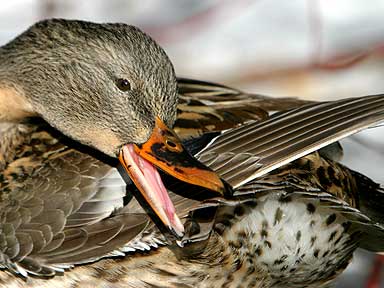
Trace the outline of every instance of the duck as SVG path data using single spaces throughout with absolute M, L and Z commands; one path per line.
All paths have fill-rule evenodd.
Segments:
M 68 216 L 63 231 L 64 237 L 58 241 L 57 236 L 43 249 L 35 253 L 35 244 L 40 248 L 46 243 L 36 236 L 18 244 L 34 247 L 16 251 L 30 251 L 19 263 L 14 257 L 14 265 L 1 272 L 1 285 L 11 287 L 125 287 L 239 287 L 328 287 L 349 264 L 357 247 L 379 253 L 383 248 L 382 202 L 383 189 L 369 178 L 338 163 L 342 153 L 341 147 L 337 140 L 382 121 L 384 97 L 379 95 L 316 103 L 304 103 L 288 100 L 288 106 L 300 106 L 265 117 L 268 106 L 274 111 L 278 106 L 274 99 L 269 100 L 258 95 L 248 95 L 249 102 L 242 109 L 238 103 L 233 111 L 223 103 L 241 98 L 247 94 L 220 85 L 193 80 L 179 79 L 180 98 L 192 97 L 193 106 L 187 112 L 181 104 L 178 112 L 181 125 L 195 118 L 195 125 L 175 126 L 187 139 L 184 144 L 198 159 L 219 173 L 235 189 L 232 196 L 197 200 L 185 197 L 202 188 L 179 181 L 170 183 L 168 192 L 185 228 L 185 235 L 179 243 L 170 242 L 135 198 L 123 199 L 136 187 L 131 183 L 127 185 L 113 166 L 92 158 L 92 170 L 109 169 L 106 176 L 100 178 L 97 191 L 74 213 Z M 58 147 L 58 141 L 46 132 L 36 131 L 34 138 L 42 140 L 24 143 L 18 148 L 31 158 L 31 147 Z M 43 223 L 53 227 L 54 222 L 37 216 L 34 221 L 41 221 L 26 229 L 21 224 L 15 232 L 17 240 L 24 233 L 36 233 Z M 65 162 L 73 164 L 80 152 L 72 149 L 76 156 L 65 154 L 69 159 L 53 157 L 65 168 Z M 101 209 L 117 199 L 121 199 L 120 209 L 111 213 Z M 71 206 L 71 201 L 62 197 L 58 188 L 53 201 Z M 264 111 L 256 108 L 251 120 L 249 107 L 260 102 L 267 103 Z M 240 152 L 235 150 L 249 138 L 251 131 L 252 141 Z M 27 183 L 37 191 L 48 184 Z M 191 128 L 195 126 L 194 137 L 186 137 Z M 207 99 L 213 94 L 217 102 L 212 101 L 207 107 Z M 255 165 L 250 165 L 251 155 L 258 158 Z M 230 126 L 238 120 L 235 127 L 222 130 L 222 125 Z M 80 168 L 81 172 L 88 178 L 90 170 Z M 281 166 L 271 169 L 271 165 L 281 162 Z M 35 208 L 28 199 L 28 209 Z M 302 147 L 306 147 L 307 154 L 303 156 Z M 87 164 L 91 156 L 84 154 Z M 223 125 L 221 116 L 228 118 Z M 285 141 L 294 136 L 295 142 Z M 244 177 L 245 166 L 249 179 Z M 211 116 L 211 125 L 205 125 Z M 48 210 L 49 204 L 45 204 L 43 210 Z M 281 154 L 282 145 L 287 153 Z M 222 109 L 212 110 L 212 105 Z M 114 187 L 106 193 L 107 187 Z
M 382 188 L 370 179 L 338 163 L 342 153 L 338 140 L 383 121 L 383 96 L 379 95 L 318 103 L 286 98 L 278 99 L 247 93 L 221 85 L 194 80 L 177 78 L 178 95 L 174 129 L 181 137 L 184 149 L 198 158 L 197 168 L 218 174 L 232 189 L 230 194 L 219 193 L 209 185 L 195 185 L 184 178 L 161 175 L 168 192 L 169 201 L 159 201 L 173 206 L 182 226 L 183 236 L 169 242 L 169 235 L 162 230 L 167 222 L 155 213 L 149 213 L 145 197 L 140 184 L 123 178 L 130 165 L 146 160 L 143 156 L 148 149 L 148 142 L 128 139 L 128 143 L 134 143 L 135 154 L 123 150 L 125 144 L 112 154 L 104 144 L 87 142 L 61 130 L 61 126 L 40 112 L 38 117 L 25 107 L 16 111 L 23 113 L 4 121 L 1 134 L 1 186 L 2 197 L 1 234 L 2 267 L 0 285 L 12 287 L 180 287 L 325 287 L 348 265 L 356 248 L 361 247 L 374 252 L 382 251 L 383 234 L 381 206 Z M 78 25 L 86 25 L 87 30 L 97 27 L 82 22 L 69 24 L 68 20 L 51 20 L 41 25 Z M 154 117 L 149 135 L 156 129 L 171 131 L 166 119 L 160 122 Z M 157 153 L 157 157 L 175 166 L 175 157 Z M 182 146 L 172 131 L 170 149 Z M 129 162 L 126 158 L 137 154 L 145 160 Z M 190 168 L 192 159 L 186 158 L 182 167 Z M 82 110 L 92 109 L 83 101 Z M 158 143 L 158 134 L 151 143 Z M 72 107 L 71 113 L 78 111 Z

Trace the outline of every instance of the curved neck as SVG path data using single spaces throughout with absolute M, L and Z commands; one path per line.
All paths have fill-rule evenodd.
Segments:
M 18 122 L 24 118 L 33 116 L 36 114 L 33 110 L 32 105 L 28 101 L 23 92 L 22 89 L 18 88 L 16 83 L 12 82 L 12 74 L 10 70 L 11 65 L 10 65 L 8 57 L 3 53 L 3 49 L 0 48 L 0 122 Z
M 31 105 L 20 91 L 14 87 L 9 86 L 5 85 L 0 85 L 0 122 L 18 122 L 22 119 L 35 115 Z

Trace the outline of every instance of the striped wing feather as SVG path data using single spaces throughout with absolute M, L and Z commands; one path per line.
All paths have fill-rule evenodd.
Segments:
M 265 121 L 259 122 L 254 122 L 244 125 L 239 128 L 230 130 L 216 138 L 209 147 L 197 155 L 198 159 L 212 168 L 234 187 L 238 187 L 281 166 L 359 131 L 382 122 L 384 118 L 384 95 L 375 95 L 363 97 L 347 99 L 336 101 L 310 104 L 285 112 L 280 113 Z

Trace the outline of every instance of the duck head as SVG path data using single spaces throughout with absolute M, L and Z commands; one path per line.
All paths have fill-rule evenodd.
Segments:
M 176 120 L 177 92 L 177 84 L 173 66 L 164 51 L 148 36 L 135 27 L 123 24 L 99 24 L 87 22 L 55 19 L 39 22 L 0 49 L 0 103 L 1 120 L 15 121 L 26 116 L 37 115 L 68 137 L 112 157 L 118 158 L 128 174 L 141 192 L 142 196 L 165 226 L 178 236 L 183 235 L 183 227 L 177 215 L 159 175 L 153 165 L 184 181 L 214 190 L 222 195 L 224 188 L 218 176 L 187 153 L 171 128 Z

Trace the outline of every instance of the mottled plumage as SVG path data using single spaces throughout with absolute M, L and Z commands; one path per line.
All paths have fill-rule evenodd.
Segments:
M 1 280 L 8 285 L 39 287 L 43 285 L 70 287 L 102 286 L 117 287 L 237 287 L 241 284 L 246 287 L 323 287 L 342 271 L 350 261 L 354 250 L 359 246 L 379 251 L 383 244 L 370 246 L 371 237 L 382 237 L 382 227 L 369 219 L 370 213 L 364 214 L 356 209 L 368 202 L 360 200 L 365 193 L 382 193 L 378 185 L 363 176 L 321 155 L 326 154 L 328 147 L 284 165 L 236 188 L 234 199 L 214 199 L 202 202 L 171 194 L 179 215 L 185 215 L 187 234 L 184 247 L 168 244 L 163 235 L 153 226 L 140 206 L 132 199 L 127 206 L 123 207 L 130 197 L 125 192 L 125 186 L 113 167 L 64 145 L 45 132 L 45 125 L 39 124 L 18 125 L 19 135 L 14 132 L 18 160 L 11 163 L 23 163 L 24 175 L 20 173 L 18 165 L 8 165 L 1 188 L 7 191 L 8 184 L 31 187 L 29 195 L 19 206 L 38 211 L 44 215 L 53 204 L 48 199 L 54 199 L 55 209 L 63 211 L 65 224 L 57 228 L 54 235 L 44 234 L 49 239 L 65 238 L 51 251 L 27 248 L 28 255 L 20 261 L 20 255 L 10 255 L 19 261 L 16 267 L 9 267 L 17 272 L 20 267 L 36 274 L 65 273 L 50 280 L 29 277 L 25 280 L 3 272 Z M 245 121 L 238 109 L 232 110 L 228 105 L 221 124 L 238 126 Z M 16 231 L 12 235 L 37 234 L 38 229 L 30 223 L 16 224 L 11 222 Z M 40 247 L 49 240 L 36 236 L 21 243 L 36 243 Z M 51 222 L 44 217 L 37 215 L 37 219 L 53 231 L 57 221 Z M 209 106 L 195 102 L 195 107 L 201 107 L 201 117 L 217 114 L 205 111 Z M 187 96 L 182 94 L 178 120 L 183 116 Z M 70 269 L 73 264 L 91 261 L 101 257 L 110 258 Z M 205 128 L 198 120 L 193 135 L 201 134 Z M 58 185 L 67 170 L 71 181 L 64 185 Z M 1 219 L 19 219 L 12 208 L 9 217 L 4 213 Z M 76 198 L 68 197 L 68 187 L 77 188 Z M 89 182 L 84 186 L 93 188 L 85 190 L 78 178 L 86 178 Z M 42 183 L 55 178 L 59 181 L 51 186 Z M 176 182 L 172 188 L 177 191 L 180 184 L 184 190 L 189 188 Z M 50 192 L 46 189 L 57 185 L 63 188 Z M 63 168 L 71 164 L 76 167 L 58 170 L 53 168 L 58 166 Z M 266 118 L 255 113 L 252 118 Z M 94 234 L 88 234 L 92 227 L 96 228 Z M 46 199 L 39 201 L 35 200 L 46 195 Z M 202 147 L 204 142 L 193 141 Z M 250 106 L 244 103 L 244 111 Z M 240 128 L 229 133 L 237 133 Z M 210 152 L 209 146 L 204 153 Z

